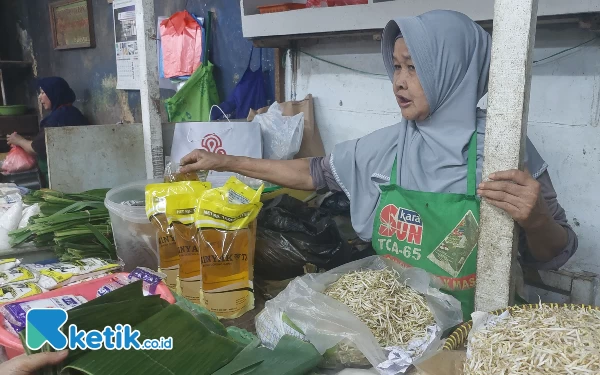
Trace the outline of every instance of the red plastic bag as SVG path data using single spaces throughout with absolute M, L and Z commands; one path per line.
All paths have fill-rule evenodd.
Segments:
M 306 8 L 317 7 L 329 7 L 340 6 L 351 5 L 368 4 L 368 0 L 306 0 Z
M 167 78 L 192 75 L 200 65 L 202 54 L 202 28 L 194 18 L 186 11 L 181 11 L 174 14 L 169 18 L 161 22 L 160 27 L 164 76 Z
M 11 146 L 11 149 L 7 155 L 2 165 L 2 171 L 5 173 L 16 173 L 30 170 L 36 167 L 36 160 L 34 156 L 29 154 L 22 148 L 18 146 Z
M 364 4 L 368 4 L 368 0 L 327 0 L 327 3 L 329 7 L 337 6 L 354 5 Z
M 306 0 L 306 7 L 309 8 L 318 7 L 327 6 L 326 1 L 324 0 Z

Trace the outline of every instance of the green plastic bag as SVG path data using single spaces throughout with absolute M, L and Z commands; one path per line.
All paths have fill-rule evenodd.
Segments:
M 208 61 L 200 67 L 199 67 L 185 84 L 174 96 L 166 100 L 166 108 L 170 122 L 206 122 L 210 121 L 210 111 L 212 106 L 220 103 L 217 87 L 213 75 L 214 65 Z

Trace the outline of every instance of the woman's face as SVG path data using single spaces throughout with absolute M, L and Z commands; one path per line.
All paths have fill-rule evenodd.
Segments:
M 393 87 L 397 102 L 401 109 L 402 115 L 406 120 L 413 121 L 423 121 L 429 116 L 430 108 L 426 96 L 419 80 L 409 52 L 405 42 L 403 38 L 396 39 L 393 57 L 394 61 L 394 72 Z
M 44 91 L 40 89 L 40 92 L 38 98 L 39 101 L 42 105 L 44 109 L 49 110 L 52 108 L 51 102 L 50 100 Z

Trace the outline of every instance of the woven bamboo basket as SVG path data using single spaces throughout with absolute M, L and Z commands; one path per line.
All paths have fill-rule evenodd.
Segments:
M 449 336 L 444 345 L 443 350 L 459 350 L 465 348 L 468 335 L 473 325 L 473 321 L 471 320 L 464 323 L 457 327 L 453 333 Z M 548 303 L 543 305 L 554 307 L 559 307 L 573 310 L 577 309 L 600 310 L 600 306 L 596 306 L 573 304 L 564 304 Z M 519 308 L 529 310 L 537 309 L 540 304 L 529 304 L 525 305 L 513 306 L 507 308 L 510 311 Z M 496 315 L 500 315 L 506 311 L 507 309 L 501 309 L 490 312 L 490 314 Z

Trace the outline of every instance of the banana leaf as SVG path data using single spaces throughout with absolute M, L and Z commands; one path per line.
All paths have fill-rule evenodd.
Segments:
M 68 321 L 62 326 L 65 334 L 71 324 L 76 325 L 79 330 L 89 330 L 96 329 L 101 331 L 107 326 L 113 327 L 117 324 L 129 324 L 133 326 L 164 309 L 169 304 L 158 296 L 143 297 L 143 281 L 137 281 L 88 302 L 68 311 Z M 67 358 L 60 367 L 71 362 L 87 353 L 88 351 L 74 350 L 69 353 Z M 28 349 L 25 341 L 26 329 L 20 332 L 20 338 L 27 354 L 35 353 Z M 54 368 L 44 372 L 44 374 L 60 374 L 59 369 Z M 37 352 L 50 351 L 49 347 L 45 346 Z
M 224 325 L 218 320 L 217 316 L 205 308 L 200 306 L 193 303 L 181 296 L 174 292 L 173 294 L 176 300 L 176 304 L 184 310 L 190 313 L 198 320 L 202 323 L 212 332 L 219 335 L 224 337 L 228 337 L 228 333 Z
M 93 330 L 102 331 L 106 326 L 114 327 L 118 324 L 127 324 L 133 327 L 163 310 L 169 304 L 158 296 L 153 296 L 143 297 L 143 296 L 131 300 L 84 307 L 83 306 L 75 311 L 70 311 L 68 320 L 63 327 L 64 331 L 63 333 L 68 334 L 68 327 L 73 324 L 80 330 L 88 331 Z M 90 352 L 77 349 L 70 351 L 67 358 L 63 363 L 65 367 L 82 356 Z
M 86 307 L 95 306 L 116 302 L 120 302 L 129 300 L 137 298 L 143 296 L 143 282 L 140 280 L 132 283 L 124 286 L 109 293 L 94 299 L 83 304 L 77 307 L 70 310 L 69 314 L 82 308 Z
M 244 346 L 250 345 L 257 337 L 250 332 L 244 329 L 235 326 L 231 326 L 226 328 L 228 337 L 232 339 L 238 343 Z
M 164 375 L 183 374 L 210 375 L 234 359 L 243 347 L 230 340 L 213 333 L 191 315 L 175 305 L 171 305 L 134 327 L 141 332 L 140 343 L 147 339 L 155 339 L 163 337 L 173 337 L 173 350 L 130 350 L 110 351 L 103 349 L 87 353 L 64 368 L 89 375 L 119 375 L 123 374 L 134 375 L 141 374 Z
M 80 330 L 88 331 L 93 330 L 101 331 L 107 326 L 113 327 L 119 324 L 127 324 L 134 326 L 163 310 L 169 304 L 158 296 L 143 296 L 143 281 L 137 281 L 72 309 L 68 313 L 68 320 L 63 326 L 63 333 L 68 334 L 68 327 L 73 324 Z M 67 365 L 90 352 L 89 350 L 84 351 L 78 349 L 70 351 L 66 360 L 62 363 L 61 367 Z M 25 349 L 25 329 L 19 335 Z M 39 351 L 50 351 L 45 346 Z M 55 371 L 47 374 L 58 374 L 61 372 Z M 27 350 L 28 355 L 32 352 Z
M 303 375 L 317 367 L 322 360 L 322 356 L 317 351 L 312 344 L 297 339 L 292 336 L 287 335 L 282 337 L 273 351 L 263 347 L 257 347 L 260 341 L 257 339 L 251 344 L 246 347 L 235 359 L 212 375 Z

